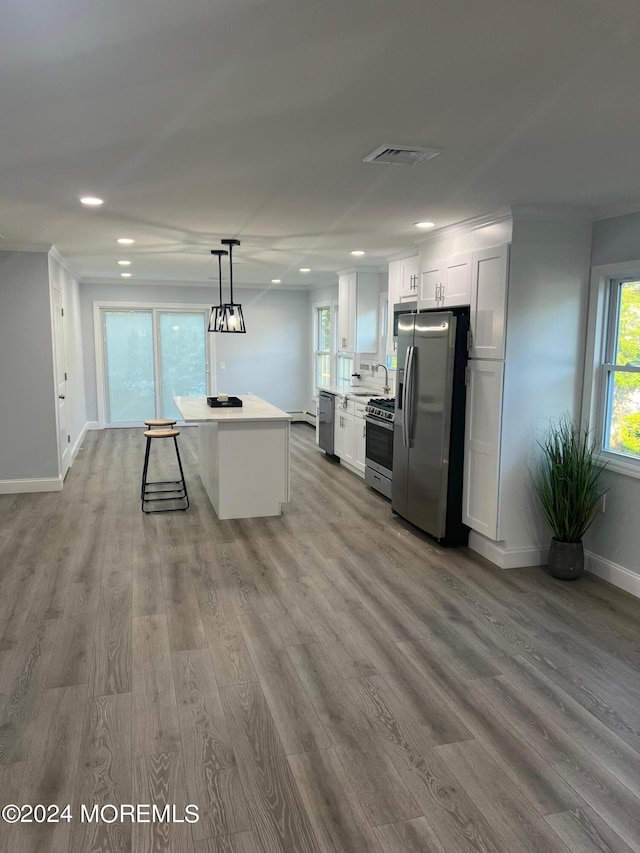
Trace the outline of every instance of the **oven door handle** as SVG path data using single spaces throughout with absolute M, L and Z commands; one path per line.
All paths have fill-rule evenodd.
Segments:
M 411 406 L 409 404 L 413 396 L 413 382 L 412 371 L 413 367 L 415 346 L 407 347 L 405 358 L 402 407 L 403 411 L 403 445 L 406 449 L 410 447 L 410 432 L 412 416 Z
M 393 431 L 393 421 L 383 421 L 373 417 L 369 416 L 365 416 L 365 421 L 370 424 L 377 426 L 389 431 Z

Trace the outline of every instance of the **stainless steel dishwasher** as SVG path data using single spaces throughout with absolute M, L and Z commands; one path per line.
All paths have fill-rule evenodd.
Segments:
M 318 402 L 318 417 L 319 421 L 318 430 L 318 442 L 320 449 L 324 450 L 330 456 L 334 457 L 334 423 L 335 401 L 335 395 L 329 393 L 324 391 L 320 391 Z

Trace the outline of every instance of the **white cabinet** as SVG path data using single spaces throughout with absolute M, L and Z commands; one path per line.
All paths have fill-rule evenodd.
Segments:
M 419 293 L 419 277 L 418 273 L 419 265 L 419 259 L 417 255 L 407 259 L 391 261 L 389 265 L 388 278 L 388 294 L 387 355 L 395 355 L 397 351 L 397 344 L 393 339 L 394 305 L 404 301 L 417 301 Z
M 379 297 L 381 281 L 379 273 L 352 272 L 339 275 L 338 307 L 339 313 L 339 351 L 351 353 L 377 353 L 379 344 Z
M 365 451 L 366 437 L 365 404 L 356 401 L 355 405 L 354 428 L 355 440 L 354 460 L 353 464 L 357 471 L 364 476 L 365 470 Z
M 414 299 L 418 297 L 418 289 L 419 277 L 418 273 L 419 265 L 419 259 L 417 255 L 410 258 L 398 261 L 399 267 L 400 289 L 399 293 L 400 299 L 408 297 Z
M 339 313 L 339 350 L 349 352 L 354 352 L 356 328 L 357 273 L 352 273 L 339 276 L 339 291 L 338 295 Z
M 471 252 L 433 261 L 420 260 L 420 279 L 418 309 L 423 310 L 470 305 L 471 301 L 471 280 L 472 258 Z
M 467 389 L 463 500 L 463 522 L 493 541 L 500 538 L 498 528 L 499 486 L 504 361 L 469 361 L 468 366 L 468 385 Z
M 442 284 L 442 270 L 440 260 L 422 265 L 420 273 L 420 284 L 418 304 L 419 310 L 430 310 L 440 307 L 440 291 Z
M 394 305 L 400 301 L 400 278 L 401 274 L 400 261 L 392 261 L 389 263 L 388 274 L 387 325 L 387 355 L 395 355 L 397 350 L 397 344 L 393 338 L 394 309 Z
M 366 403 L 355 401 L 351 399 L 337 397 L 335 407 L 334 448 L 334 453 L 346 464 L 363 476 L 365 472 L 365 448 L 366 424 L 364 417 Z
M 349 464 L 353 465 L 355 458 L 355 420 L 354 416 L 337 408 L 335 415 L 334 452 L 341 460 Z
M 509 249 L 508 244 L 496 247 L 473 252 L 471 270 L 471 340 L 470 357 L 488 359 L 503 359 L 505 355 L 505 324 L 506 316 Z

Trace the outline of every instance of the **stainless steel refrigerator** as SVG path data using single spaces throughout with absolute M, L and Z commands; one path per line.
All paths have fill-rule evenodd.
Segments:
M 463 477 L 467 347 L 469 315 L 467 308 L 424 312 L 402 315 L 398 318 L 397 381 L 394 434 L 392 493 L 392 510 L 445 545 L 462 545 L 467 543 L 469 528 L 462 523 L 462 481 Z

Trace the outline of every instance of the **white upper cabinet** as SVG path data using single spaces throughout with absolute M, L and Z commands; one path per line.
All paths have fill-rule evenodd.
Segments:
M 381 281 L 379 273 L 359 272 L 339 275 L 339 292 L 338 296 L 339 310 L 339 351 L 351 353 L 377 353 L 379 345 L 379 297 Z
M 471 253 L 466 253 L 433 261 L 420 260 L 420 275 L 418 309 L 423 310 L 470 305 L 471 301 L 471 279 L 472 257 Z
M 397 345 L 394 341 L 393 336 L 394 310 L 394 305 L 400 301 L 401 261 L 389 261 L 388 280 L 387 325 L 387 355 L 395 355 L 397 350 Z
M 509 246 L 504 245 L 473 252 L 471 274 L 471 346 L 469 354 L 471 358 L 494 359 L 503 359 L 505 355 L 505 328 L 507 297 Z
M 439 296 L 440 292 L 442 277 L 442 269 L 440 260 L 429 264 L 423 265 L 420 272 L 420 284 L 418 304 L 418 310 L 425 310 L 434 309 L 440 307 L 440 300 Z
M 419 278 L 418 272 L 419 266 L 419 259 L 417 255 L 397 262 L 400 266 L 400 299 L 407 297 L 417 299 Z
M 356 324 L 357 273 L 352 273 L 339 276 L 339 294 L 338 298 L 339 308 L 339 350 L 354 353 Z
M 471 299 L 471 265 L 472 257 L 470 252 L 464 254 L 456 255 L 446 260 L 444 266 L 444 273 L 443 288 L 441 293 L 442 307 L 452 307 L 470 305 Z

